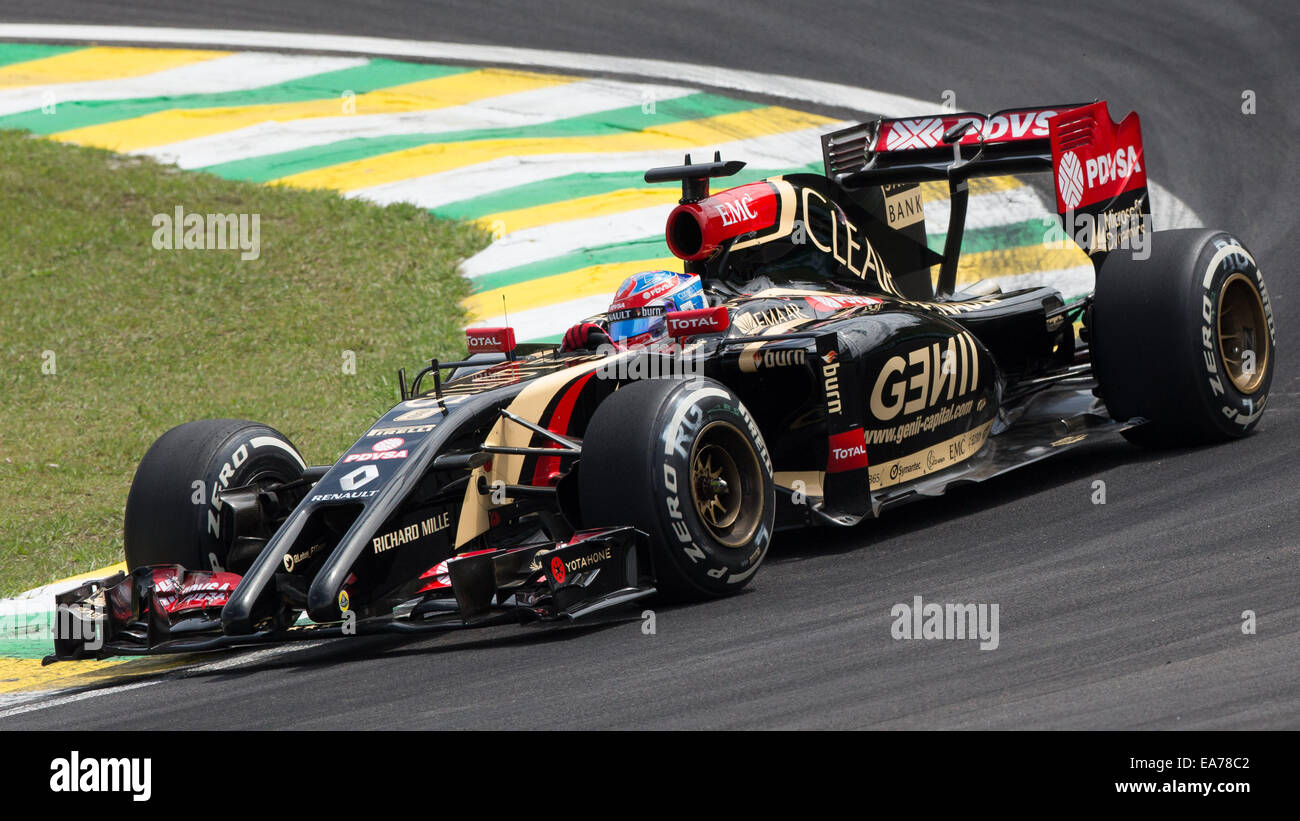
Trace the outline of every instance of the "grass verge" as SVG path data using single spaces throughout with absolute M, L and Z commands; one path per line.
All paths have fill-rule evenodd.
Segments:
M 135 465 L 156 437 L 185 420 L 222 416 L 264 421 L 292 438 L 310 463 L 331 462 L 365 424 L 396 402 L 396 368 L 463 353 L 461 302 L 470 286 L 456 271 L 457 262 L 488 244 L 489 237 L 471 224 L 438 220 L 412 205 L 380 207 L 327 193 L 229 181 L 98 150 L 60 144 L 10 131 L 0 133 L 0 498 L 0 596 L 122 560 L 121 516 Z M 240 250 L 156 250 L 155 215 L 173 216 L 178 205 L 188 214 L 246 214 L 258 216 L 260 255 L 251 260 Z

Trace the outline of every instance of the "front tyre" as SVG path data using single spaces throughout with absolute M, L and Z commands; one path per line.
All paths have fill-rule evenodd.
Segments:
M 1124 433 L 1137 444 L 1162 447 L 1218 441 L 1246 436 L 1258 423 L 1266 404 L 1276 360 L 1274 321 L 1268 293 L 1254 258 L 1236 237 L 1218 230 L 1190 229 L 1155 233 L 1151 238 L 1151 256 L 1137 261 L 1128 253 L 1113 252 L 1100 268 L 1090 324 L 1093 363 L 1105 404 L 1117 421 L 1141 416 L 1150 421 Z
M 725 386 L 711 379 L 641 381 L 622 386 L 600 405 L 586 430 L 578 476 L 581 513 L 584 527 L 633 526 L 649 534 L 657 588 L 673 599 L 695 600 L 731 594 L 746 585 L 762 563 L 772 538 L 775 510 L 774 484 L 769 454 L 758 427 L 737 396 Z
M 213 419 L 185 423 L 166 432 L 151 446 L 136 471 L 127 500 L 124 524 L 124 542 L 127 568 L 157 564 L 179 564 L 191 570 L 225 570 L 244 572 L 249 559 L 229 563 L 230 534 L 223 534 L 220 493 L 224 489 L 253 485 L 270 486 L 301 479 L 305 465 L 299 452 L 285 436 L 265 425 L 241 420 Z

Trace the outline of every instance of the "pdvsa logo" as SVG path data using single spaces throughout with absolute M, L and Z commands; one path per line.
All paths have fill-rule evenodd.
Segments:
M 1142 170 L 1135 147 L 1131 145 L 1118 149 L 1112 154 L 1104 154 L 1088 160 L 1085 165 L 1089 188 L 1116 182 Z
M 1056 182 L 1062 203 L 1069 209 L 1073 209 L 1082 202 L 1085 190 L 1114 185 L 1141 171 L 1142 167 L 1136 147 L 1131 144 L 1117 149 L 1112 153 L 1105 153 L 1082 162 L 1073 151 L 1064 152 L 1058 164 Z
M 1068 151 L 1062 156 L 1058 165 L 1057 178 L 1057 185 L 1062 201 L 1069 210 L 1074 208 L 1081 202 L 1084 185 L 1084 180 L 1082 166 L 1076 154 L 1072 151 Z

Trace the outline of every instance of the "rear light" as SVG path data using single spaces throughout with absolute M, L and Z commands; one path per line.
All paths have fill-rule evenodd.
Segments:
M 667 313 L 666 318 L 668 332 L 671 337 L 678 338 L 696 335 L 725 332 L 730 326 L 728 309 L 724 306 L 711 308 L 697 309 Z
M 466 329 L 467 346 L 470 354 L 481 353 L 511 353 L 517 345 L 513 328 L 505 327 L 484 328 L 472 328 Z

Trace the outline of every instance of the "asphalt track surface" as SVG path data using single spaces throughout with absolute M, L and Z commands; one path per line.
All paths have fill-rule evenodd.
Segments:
M 656 611 L 655 635 L 644 635 L 640 619 L 552 631 L 509 628 L 421 640 L 359 639 L 274 655 L 244 665 L 174 674 L 148 685 L 0 718 L 0 728 L 991 728 L 1300 728 L 1300 549 L 1298 373 L 1290 342 L 1297 320 L 1294 134 L 1298 127 L 1300 15 L 1286 7 L 1210 2 L 1171 12 L 1148 4 L 1095 2 L 1083 13 L 1025 3 L 748 2 L 552 3 L 543 14 L 535 2 L 344 2 L 224 0 L 223 4 L 5 0 L 0 20 L 314 31 L 633 55 L 803 76 L 937 101 L 951 88 L 961 109 L 990 110 L 1012 105 L 1106 97 L 1114 115 L 1140 110 L 1150 172 L 1191 206 L 1208 226 L 1234 229 L 1251 248 L 1268 280 L 1282 347 L 1268 409 L 1256 435 L 1239 443 L 1187 451 L 1146 453 L 1123 442 L 1102 444 L 936 500 L 913 505 L 851 531 L 787 533 L 747 592 L 728 600 Z M 889 608 L 920 595 L 928 602 L 998 603 L 1001 646 L 985 652 L 969 641 L 894 641 Z M 1242 635 L 1242 611 L 1257 613 L 1258 634 Z M 1107 504 L 1092 504 L 1093 481 L 1105 481 Z M 1242 114 L 1242 93 L 1253 90 L 1258 113 Z

